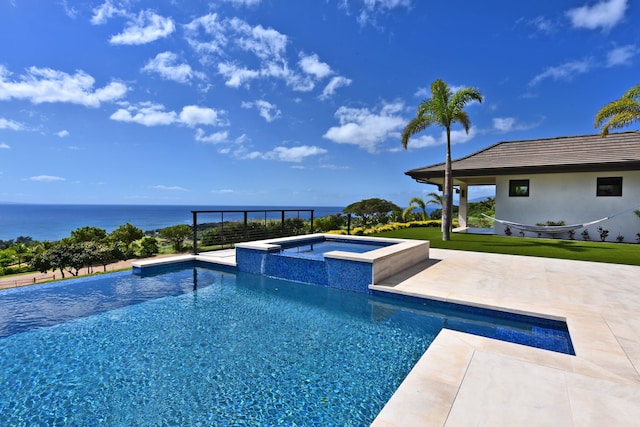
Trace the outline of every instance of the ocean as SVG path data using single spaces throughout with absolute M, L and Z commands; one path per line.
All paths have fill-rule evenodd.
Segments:
M 109 232 L 128 222 L 144 231 L 149 231 L 180 224 L 192 224 L 192 210 L 223 210 L 314 209 L 314 219 L 342 212 L 343 207 L 316 207 L 256 206 L 190 206 L 168 205 L 90 205 L 16 204 L 0 204 L 0 240 L 10 240 L 22 236 L 29 237 L 38 241 L 55 241 L 70 236 L 70 232 L 80 227 L 89 226 L 102 228 Z M 219 221 L 219 216 L 198 215 L 198 223 Z M 223 220 L 240 219 L 228 213 Z M 306 220 L 310 214 L 301 212 L 300 217 Z M 250 214 L 250 219 L 259 214 Z

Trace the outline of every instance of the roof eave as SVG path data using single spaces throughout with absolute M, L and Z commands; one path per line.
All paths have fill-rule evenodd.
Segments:
M 484 168 L 480 169 L 452 169 L 452 178 L 469 177 L 517 175 L 531 174 L 567 173 L 590 172 L 606 172 L 636 170 L 640 170 L 640 160 L 636 161 L 609 163 L 562 165 L 530 166 L 522 167 Z M 444 173 L 443 169 L 436 169 L 428 171 L 414 169 L 404 173 L 419 182 L 425 182 L 428 180 L 436 178 L 442 179 Z

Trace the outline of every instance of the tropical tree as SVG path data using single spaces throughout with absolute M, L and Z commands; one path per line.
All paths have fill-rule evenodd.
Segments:
M 443 205 L 443 199 L 442 194 L 435 192 L 431 192 L 426 195 L 432 197 L 425 202 L 423 199 L 416 197 L 412 198 L 409 205 L 403 212 L 403 219 L 406 219 L 410 212 L 418 208 L 422 210 L 422 217 L 423 221 L 427 220 L 429 216 L 427 213 L 426 209 L 429 204 L 433 204 L 441 208 Z
M 155 237 L 151 237 L 147 236 L 142 239 L 141 243 L 140 256 L 145 257 L 150 257 L 155 255 L 159 253 L 158 241 Z
M 178 252 L 182 251 L 184 247 L 184 243 L 186 239 L 190 237 L 193 233 L 192 228 L 188 225 L 182 224 L 172 226 L 160 229 L 159 234 L 161 237 L 170 241 L 174 250 Z
M 430 89 L 432 97 L 422 101 L 418 107 L 416 116 L 405 126 L 401 138 L 401 142 L 404 148 L 407 149 L 410 138 L 432 125 L 442 126 L 446 132 L 446 154 L 444 179 L 443 232 L 443 240 L 450 240 L 450 233 L 452 221 L 452 212 L 453 190 L 451 156 L 451 126 L 455 123 L 461 124 L 467 134 L 471 125 L 469 116 L 463 109 L 470 101 L 482 102 L 483 98 L 479 90 L 471 87 L 463 87 L 454 93 L 447 83 L 439 79 L 432 83 Z
M 28 253 L 29 249 L 27 245 L 23 243 L 15 243 L 11 248 L 14 252 L 18 260 L 18 268 L 20 268 L 23 260 L 24 256 Z
M 350 204 L 343 211 L 344 214 L 352 214 L 362 218 L 362 225 L 366 227 L 370 222 L 377 223 L 383 222 L 389 212 L 398 211 L 402 211 L 398 206 L 391 202 L 383 199 L 375 198 L 371 198 Z
M 104 240 L 107 236 L 106 230 L 98 227 L 89 226 L 85 226 L 76 229 L 71 232 L 70 236 L 72 240 L 76 243 L 95 242 L 100 242 Z
M 114 230 L 109 234 L 109 239 L 115 243 L 122 243 L 124 246 L 124 252 L 126 257 L 130 258 L 134 256 L 133 243 L 138 240 L 143 238 L 144 232 L 140 228 L 136 227 L 129 223 L 120 226 Z
M 426 204 L 420 197 L 415 197 L 410 200 L 409 207 L 405 208 L 402 214 L 403 220 L 406 220 L 409 214 L 413 211 L 417 209 L 421 209 L 422 213 L 422 220 L 425 221 L 427 220 Z
M 610 129 L 616 129 L 625 127 L 636 121 L 640 121 L 640 84 L 633 87 L 623 94 L 622 97 L 603 106 L 596 114 L 594 124 L 595 129 L 601 127 L 600 134 L 605 137 L 608 134 Z

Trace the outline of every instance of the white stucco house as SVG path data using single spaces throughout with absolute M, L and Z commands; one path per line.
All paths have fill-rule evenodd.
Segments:
M 592 240 L 600 240 L 599 227 L 609 231 L 606 241 L 616 241 L 619 235 L 627 242 L 635 242 L 640 229 L 640 218 L 633 212 L 640 209 L 640 130 L 610 134 L 604 138 L 600 134 L 501 142 L 452 162 L 454 186 L 460 195 L 459 223 L 464 228 L 467 224 L 468 187 L 478 185 L 496 185 L 496 218 L 526 225 L 563 221 L 567 224 L 582 224 L 607 217 L 611 218 L 575 230 L 575 239 L 583 239 L 582 234 L 585 229 Z M 408 170 L 407 175 L 419 182 L 442 186 L 444 181 L 444 163 Z M 495 221 L 494 234 L 505 234 L 507 227 Z M 522 230 L 511 229 L 512 235 L 522 235 Z M 567 238 L 569 233 L 558 233 L 559 237 Z M 528 231 L 525 235 L 534 237 L 537 233 Z

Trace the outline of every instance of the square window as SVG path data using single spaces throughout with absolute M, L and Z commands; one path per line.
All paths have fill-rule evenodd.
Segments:
M 524 180 L 509 180 L 509 197 L 529 197 L 529 180 L 528 179 Z
M 622 196 L 622 177 L 605 177 L 603 178 L 597 178 L 597 197 L 605 196 Z

